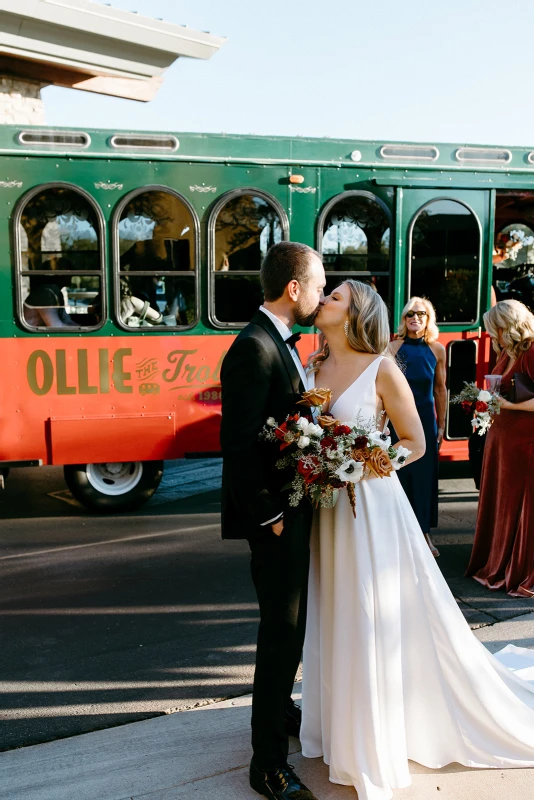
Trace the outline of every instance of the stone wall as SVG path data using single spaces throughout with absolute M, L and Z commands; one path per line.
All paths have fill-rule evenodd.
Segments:
M 41 89 L 47 84 L 18 78 L 11 76 L 0 75 L 0 124 L 45 125 L 44 103 L 41 97 Z

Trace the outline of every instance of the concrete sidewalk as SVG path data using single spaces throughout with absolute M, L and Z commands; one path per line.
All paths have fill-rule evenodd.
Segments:
M 0 754 L 0 800 L 178 800 L 193 797 L 197 800 L 250 800 L 260 797 L 249 788 L 247 774 L 250 755 L 250 695 L 200 708 L 7 752 Z M 454 764 L 436 772 L 411 763 L 413 786 L 394 792 L 394 800 L 429 800 L 438 796 L 442 800 L 516 800 L 519 796 L 528 800 L 534 796 L 534 770 L 473 770 Z M 493 652 L 510 643 L 534 648 L 534 613 L 479 628 L 474 634 Z M 355 790 L 329 784 L 327 769 L 321 759 L 308 760 L 301 757 L 297 740 L 291 740 L 293 747 L 290 759 L 296 770 L 321 800 L 357 800 Z M 300 694 L 298 684 L 295 689 L 295 698 Z

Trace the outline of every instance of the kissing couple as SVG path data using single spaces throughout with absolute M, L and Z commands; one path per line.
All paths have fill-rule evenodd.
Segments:
M 288 735 L 300 736 L 303 757 L 325 759 L 331 782 L 354 787 L 360 800 L 390 800 L 394 789 L 410 786 L 409 759 L 435 770 L 453 762 L 483 768 L 534 767 L 534 688 L 483 647 L 471 632 L 432 555 L 395 471 L 385 478 L 368 478 L 355 484 L 357 518 L 353 514 L 347 493 L 341 492 L 335 507 L 315 510 L 305 496 L 296 507 L 288 503 L 287 473 L 275 467 L 280 451 L 272 444 L 258 437 L 269 416 L 282 423 L 293 412 L 304 390 L 325 386 L 332 391 L 329 407 L 322 410 L 341 420 L 388 418 L 412 461 L 424 455 L 425 438 L 410 387 L 388 352 L 390 331 L 387 307 L 370 285 L 347 279 L 324 298 L 325 274 L 320 254 L 304 244 L 281 242 L 270 248 L 260 269 L 265 302 L 233 343 L 222 365 L 222 538 L 247 538 L 251 553 L 251 571 L 260 611 L 252 706 L 252 756 L 249 785 L 258 793 L 273 800 L 317 800 L 288 763 Z M 313 324 L 322 332 L 319 350 L 311 355 L 304 370 L 291 330 L 295 323 L 305 328 Z M 290 696 L 303 651 L 302 713 Z M 533 651 L 514 649 L 534 665 Z

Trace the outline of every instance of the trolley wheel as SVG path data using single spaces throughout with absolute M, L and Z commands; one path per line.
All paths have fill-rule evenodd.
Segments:
M 73 496 L 88 509 L 96 512 L 107 513 L 131 511 L 138 508 L 151 498 L 159 485 L 163 472 L 163 461 L 145 461 L 143 462 L 124 462 L 93 464 L 65 465 L 64 470 L 65 481 Z

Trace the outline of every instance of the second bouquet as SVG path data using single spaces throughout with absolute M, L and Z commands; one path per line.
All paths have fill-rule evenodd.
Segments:
M 276 465 L 280 469 L 292 468 L 294 472 L 293 478 L 283 488 L 291 492 L 289 502 L 291 506 L 297 506 L 306 496 L 316 508 L 329 508 L 334 507 L 341 489 L 346 489 L 354 516 L 356 512 L 355 484 L 363 479 L 373 477 L 381 478 L 390 476 L 392 472 L 405 464 L 412 452 L 402 446 L 392 447 L 390 436 L 379 429 L 380 419 L 364 420 L 360 418 L 342 422 L 330 414 L 322 414 L 322 406 L 331 401 L 331 391 L 327 389 L 315 389 L 304 393 L 298 404 L 307 408 L 308 412 L 289 415 L 280 425 L 273 417 L 267 420 L 260 434 L 261 440 L 278 445 L 281 453 Z

